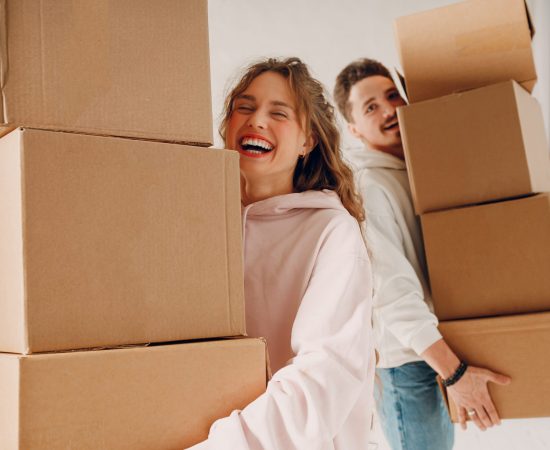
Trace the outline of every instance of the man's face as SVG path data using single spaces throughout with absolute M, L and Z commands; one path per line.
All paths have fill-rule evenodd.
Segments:
M 392 80 L 383 76 L 375 75 L 362 79 L 351 87 L 348 101 L 351 107 L 350 113 L 352 121 L 348 125 L 350 132 L 356 137 L 360 139 L 373 149 L 389 153 L 403 159 L 403 152 L 400 131 L 396 111 L 398 106 L 406 105 Z

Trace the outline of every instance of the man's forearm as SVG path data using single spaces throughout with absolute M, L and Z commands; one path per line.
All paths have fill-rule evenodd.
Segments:
M 426 349 L 420 356 L 444 379 L 449 378 L 456 370 L 460 364 L 460 360 L 443 339 L 440 339 Z

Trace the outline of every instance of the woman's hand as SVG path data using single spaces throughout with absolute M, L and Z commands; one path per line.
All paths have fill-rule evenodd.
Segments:
M 510 383 L 511 379 L 504 375 L 498 374 L 489 370 L 476 367 L 468 366 L 467 370 L 459 381 L 453 385 L 447 388 L 448 395 L 451 397 L 457 408 L 459 421 L 463 430 L 467 428 L 466 422 L 468 417 L 482 430 L 486 430 L 489 427 L 500 424 L 500 419 L 492 400 L 488 391 L 487 383 L 492 382 L 501 385 L 506 385 Z

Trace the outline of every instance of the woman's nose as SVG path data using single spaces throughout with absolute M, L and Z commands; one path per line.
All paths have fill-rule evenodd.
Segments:
M 257 111 L 255 112 L 249 116 L 248 123 L 247 125 L 252 128 L 263 129 L 265 129 L 266 123 L 266 121 L 264 115 L 260 112 Z

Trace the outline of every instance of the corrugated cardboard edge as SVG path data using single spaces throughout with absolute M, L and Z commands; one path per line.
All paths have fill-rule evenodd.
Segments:
M 534 192 L 543 192 L 550 191 L 550 158 L 548 154 L 548 142 L 546 134 L 542 111 L 540 105 L 536 99 L 529 94 L 526 90 L 515 83 L 512 84 L 518 107 L 516 111 L 518 121 L 520 125 L 524 148 L 526 149 L 525 157 L 531 180 L 531 190 Z M 522 114 L 518 113 L 522 110 Z
M 403 71 L 403 62 L 402 51 L 401 40 L 399 36 L 399 29 L 398 22 L 400 21 L 401 17 L 399 17 L 393 20 L 393 30 L 394 40 L 399 60 L 400 68 L 401 66 L 401 71 Z
M 405 119 L 406 111 L 409 105 L 405 105 L 397 108 L 397 113 L 402 141 L 403 152 L 407 168 L 407 173 L 412 196 L 414 209 L 416 214 L 421 215 L 427 209 L 420 203 L 418 194 L 416 188 L 414 170 L 415 165 L 411 162 L 411 156 L 408 150 L 409 147 L 408 142 L 408 135 L 406 129 L 406 121 Z
M 211 147 L 211 143 L 204 142 L 188 141 L 180 139 L 176 137 L 169 138 L 164 136 L 163 138 L 153 137 L 151 133 L 138 133 L 135 135 L 127 135 L 125 130 L 119 131 L 124 134 L 105 133 L 103 129 L 99 129 L 91 131 L 87 131 L 79 129 L 61 129 L 55 126 L 47 126 L 43 125 L 39 126 L 30 124 L 19 124 L 16 126 L 10 124 L 10 129 L 14 129 L 18 127 L 25 129 L 29 129 L 41 131 L 82 135 L 86 136 L 99 137 L 134 140 L 150 142 L 174 144 L 203 148 Z
M 20 400 L 21 396 L 20 387 L 20 358 L 15 355 L 0 354 L 0 440 L 3 450 L 16 450 L 20 448 L 19 444 L 20 440 Z
M 395 67 L 391 70 L 391 72 L 394 83 L 398 89 L 399 92 L 403 99 L 405 99 L 405 100 L 407 104 L 409 103 L 408 98 L 405 79 L 401 72 Z
M 21 213 L 22 247 L 22 258 L 23 296 L 22 300 L 24 305 L 24 322 L 24 342 L 25 348 L 24 353 L 29 354 L 31 345 L 29 337 L 28 305 L 27 290 L 27 251 L 25 243 L 26 239 L 26 174 L 24 169 L 25 165 L 25 153 L 24 149 L 25 143 L 25 129 L 20 129 L 20 155 L 21 191 Z
M 233 335 L 246 335 L 244 296 L 243 252 L 240 193 L 240 180 L 239 157 L 237 153 L 226 150 L 220 150 L 225 152 L 224 162 L 225 210 L 226 230 L 227 277 L 228 289 L 228 307 L 229 327 Z M 238 242 L 238 248 L 233 247 L 234 242 Z M 238 240 L 233 239 L 238 236 Z
M 22 137 L 22 130 L 10 129 L 1 129 L 0 179 L 0 194 L 2 206 L 2 215 L 0 219 L 0 232 L 3 237 L 2 251 L 0 255 L 0 264 L 2 276 L 3 294 L 7 296 L 2 302 L 2 317 L 0 321 L 1 351 L 20 353 L 25 353 L 26 349 L 24 296 L 25 292 L 24 273 L 23 229 L 23 218 L 22 191 L 23 187 L 22 176 L 22 154 L 23 150 Z
M 531 331 L 550 330 L 550 311 L 540 312 L 488 317 L 452 320 L 440 322 L 439 328 L 444 338 L 451 340 L 456 336 L 464 337 L 471 336 L 479 336 L 495 334 L 510 333 L 527 329 Z M 544 193 L 530 197 L 531 201 L 550 201 L 550 193 Z M 533 323 L 534 318 L 538 318 L 537 323 Z
M 270 362 L 268 345 L 266 337 L 259 337 L 237 336 L 232 337 L 228 337 L 219 339 L 208 339 L 208 341 L 225 340 L 248 340 L 246 341 L 255 340 L 261 342 L 265 348 L 265 364 L 266 372 L 265 370 L 266 380 L 266 385 L 271 380 L 272 376 L 272 372 Z M 200 340 L 195 342 L 201 342 Z
M 117 129 L 107 130 L 103 128 L 89 128 L 69 127 L 61 129 L 58 125 L 50 125 L 30 123 L 19 123 L 16 125 L 28 129 L 32 129 L 44 131 L 69 133 L 99 137 L 103 137 L 127 139 L 164 143 L 184 145 L 196 147 L 208 148 L 213 144 L 210 142 L 202 142 L 191 140 L 187 140 L 181 136 L 175 135 L 170 135 L 163 133 L 159 136 L 155 136 L 153 132 L 144 133 L 139 131 L 115 130 Z
M 5 108 L 6 110 L 4 90 L 6 82 L 8 71 L 7 25 L 7 21 L 6 0 L 0 0 L 0 123 L 5 123 Z
M 448 395 L 446 387 L 442 383 L 441 377 L 437 374 L 436 380 L 445 403 L 446 408 L 452 423 L 458 423 L 458 418 L 456 408 L 454 404 Z
M 204 14 L 206 26 L 206 35 L 207 51 L 209 55 L 211 55 L 210 35 L 209 10 L 209 4 L 208 0 L 203 2 L 204 8 Z M 210 108 L 209 108 L 211 116 L 212 116 L 213 103 L 212 98 L 212 72 L 211 61 L 210 57 L 207 60 L 207 71 L 209 75 L 210 81 L 208 84 L 208 97 L 210 100 Z M 214 123 L 211 117 L 208 124 L 208 142 L 199 145 L 205 145 L 210 146 L 214 145 Z
M 530 33 L 531 41 L 533 40 L 535 33 L 535 29 L 534 24 L 530 10 L 526 0 L 524 0 L 524 4 L 527 22 Z M 533 66 L 535 73 L 534 79 L 526 80 L 521 80 L 520 83 L 528 92 L 532 92 L 536 83 L 538 78 L 536 72 L 536 68 L 534 64 L 534 55 L 533 58 Z
M 272 372 L 270 362 L 269 354 L 269 350 L 268 346 L 267 339 L 263 337 L 261 337 L 257 339 L 259 339 L 264 343 L 265 347 L 266 370 L 266 385 L 267 387 L 267 383 L 271 380 L 272 376 Z

